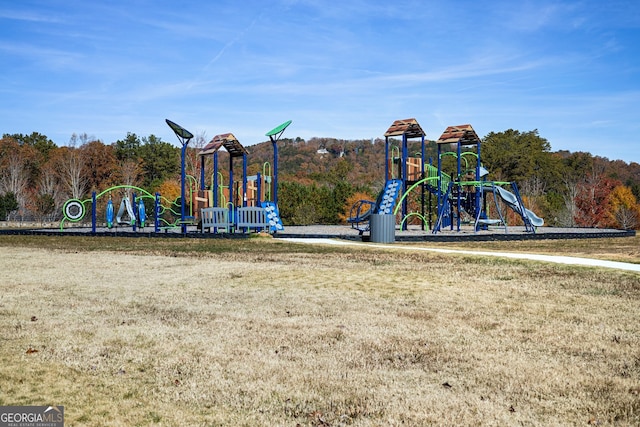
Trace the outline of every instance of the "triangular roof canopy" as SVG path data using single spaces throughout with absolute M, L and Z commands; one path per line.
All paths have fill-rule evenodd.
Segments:
M 451 126 L 447 127 L 446 129 L 437 141 L 437 144 L 455 144 L 460 143 L 463 145 L 476 145 L 480 143 L 480 139 L 470 124 L 463 124 L 465 125 Z
M 219 150 L 221 146 L 224 147 L 231 157 L 236 157 L 248 154 L 248 152 L 231 132 L 224 134 L 216 135 L 201 151 L 198 155 L 205 155 L 212 154 Z
M 397 120 L 393 122 L 393 123 L 385 133 L 385 137 L 392 136 L 397 136 L 404 135 L 408 138 L 422 137 L 426 135 L 426 134 L 422 129 L 415 118 L 409 118 L 411 119 Z

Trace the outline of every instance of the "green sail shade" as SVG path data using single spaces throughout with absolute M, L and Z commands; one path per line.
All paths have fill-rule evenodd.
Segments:
M 284 123 L 266 133 L 267 134 L 265 135 L 270 137 L 278 134 L 284 131 L 292 122 L 292 120 L 289 120 Z

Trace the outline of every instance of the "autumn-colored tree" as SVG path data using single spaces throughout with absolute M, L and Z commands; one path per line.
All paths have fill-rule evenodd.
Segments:
M 41 154 L 44 161 L 48 160 L 48 155 L 50 151 L 56 148 L 56 144 L 50 139 L 44 135 L 37 132 L 33 132 L 29 135 L 17 134 L 5 134 L 2 138 L 11 138 L 17 142 L 21 146 L 30 146 L 37 150 Z
M 177 201 L 179 203 L 181 195 L 181 187 L 179 181 L 173 180 L 166 180 L 158 186 L 156 190 L 159 194 L 169 202 L 172 203 Z
M 339 214 L 339 218 L 341 223 L 347 223 L 347 219 L 351 217 L 352 212 L 351 211 L 353 206 L 357 203 L 362 200 L 367 200 L 372 201 L 373 197 L 372 195 L 364 192 L 355 192 L 345 200 L 343 208 L 344 213 Z
M 17 134 L 9 135 L 5 134 L 5 138 L 9 138 L 17 142 L 20 147 L 22 162 L 28 174 L 29 183 L 28 185 L 30 189 L 37 185 L 40 175 L 40 170 L 49 158 L 51 152 L 58 147 L 47 137 L 37 132 L 34 132 L 29 135 Z
M 612 219 L 609 210 L 609 203 L 611 192 L 620 182 L 605 176 L 599 171 L 594 170 L 586 178 L 583 182 L 579 184 L 575 201 L 576 207 L 576 211 L 575 222 L 577 226 L 604 228 L 613 226 Z
M 621 185 L 617 185 L 612 191 L 609 198 L 609 214 L 613 223 L 619 228 L 627 230 L 628 229 L 637 229 L 640 225 L 640 207 L 635 196 L 629 187 Z
M 80 147 L 84 161 L 84 166 L 83 171 L 88 188 L 93 191 L 100 191 L 116 184 L 119 178 L 115 152 L 114 147 L 110 145 L 104 145 L 100 140 L 94 140 L 85 144 Z
M 44 193 L 39 193 L 36 189 L 32 189 L 27 206 L 34 215 L 37 221 L 42 223 L 56 211 L 56 201 L 52 195 Z

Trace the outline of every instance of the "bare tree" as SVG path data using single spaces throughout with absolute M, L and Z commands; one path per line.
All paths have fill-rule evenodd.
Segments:
M 563 198 L 566 209 L 565 211 L 566 215 L 564 215 L 558 219 L 560 225 L 568 227 L 575 227 L 575 219 L 577 212 L 576 198 L 577 198 L 579 190 L 579 182 L 575 179 L 571 177 L 564 177 L 563 182 L 565 186 L 565 191 L 563 195 Z
M 199 176 L 198 174 L 200 167 L 200 158 L 198 154 L 207 143 L 206 138 L 206 132 L 200 132 L 202 133 L 197 133 L 193 139 L 189 144 L 189 148 L 186 155 L 185 162 L 185 168 L 188 174 L 197 178 L 198 180 Z
M 521 187 L 522 189 L 522 193 L 532 197 L 544 196 L 546 189 L 547 185 L 546 181 L 539 175 L 537 174 L 532 176 L 528 179 L 523 182 Z
M 43 166 L 38 183 L 38 195 L 46 195 L 51 197 L 54 203 L 55 211 L 60 211 L 65 201 L 65 197 L 63 192 L 61 189 L 54 166 L 49 162 Z
M 15 195 L 20 207 L 24 208 L 26 201 L 26 191 L 28 187 L 29 175 L 25 164 L 25 160 L 22 155 L 19 149 L 5 151 L 0 163 L 2 170 L 0 174 L 0 192 L 5 193 L 11 192 Z
M 135 159 L 124 159 L 119 163 L 120 175 L 123 185 L 127 185 L 132 186 L 136 185 L 141 172 L 141 167 L 139 161 Z
M 78 138 L 74 133 L 70 140 L 70 146 L 65 149 L 60 150 L 56 159 L 56 168 L 59 181 L 67 194 L 72 198 L 79 199 L 85 195 L 88 185 L 86 177 L 84 173 L 85 161 L 83 151 L 76 147 Z
M 639 214 L 638 209 L 634 209 L 629 207 L 624 206 L 620 206 L 614 213 L 614 217 L 616 221 L 622 229 L 626 230 L 630 230 L 638 228 L 639 223 Z

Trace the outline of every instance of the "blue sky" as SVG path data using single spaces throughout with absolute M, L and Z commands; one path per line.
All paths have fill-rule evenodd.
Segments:
M 108 143 L 124 138 L 129 131 L 142 136 L 153 134 L 177 145 L 177 139 L 164 121 L 165 117 L 210 140 L 214 135 L 232 131 L 245 147 L 268 139 L 263 134 L 286 120 L 293 120 L 284 137 L 329 137 L 352 139 L 381 137 L 394 120 L 415 117 L 431 139 L 436 139 L 448 125 L 471 123 L 480 136 L 509 129 L 536 130 L 551 143 L 552 150 L 586 151 L 613 159 L 640 162 L 640 3 L 636 0 L 590 0 L 578 1 L 524 0 L 343 1 L 307 0 L 188 1 L 116 0 L 23 0 L 0 3 L 0 133 L 44 133 L 60 146 L 67 143 L 72 133 L 86 133 Z

